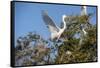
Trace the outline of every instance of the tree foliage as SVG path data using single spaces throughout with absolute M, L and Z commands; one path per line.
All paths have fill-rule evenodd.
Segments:
M 97 34 L 96 29 L 97 31 L 96 27 L 96 23 L 95 25 L 91 24 L 90 19 L 92 17 L 90 13 L 89 15 L 78 15 L 72 16 L 72 15 L 67 17 L 65 21 L 66 21 L 67 25 L 66 24 L 67 28 L 66 29 L 59 40 L 61 40 L 60 42 L 58 41 L 54 41 L 46 40 L 41 37 L 42 36 L 34 32 L 29 32 L 29 34 L 23 37 L 19 37 L 16 42 L 15 53 L 15 60 L 16 66 L 32 65 L 36 65 L 53 64 L 73 63 L 86 62 L 92 62 L 97 61 L 97 40 L 96 36 Z M 80 26 L 84 27 L 84 28 L 87 33 L 85 36 L 81 28 L 80 27 Z M 61 27 L 63 26 L 61 22 Z

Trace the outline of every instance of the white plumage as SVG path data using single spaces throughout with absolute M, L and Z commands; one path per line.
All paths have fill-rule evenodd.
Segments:
M 87 7 L 86 6 L 82 6 L 81 9 L 81 15 L 87 15 Z M 85 36 L 87 33 L 84 29 L 84 27 L 81 28 L 83 33 L 84 33 Z
M 82 25 L 80 25 L 81 32 L 82 36 L 86 36 L 87 32 L 85 31 L 85 27 Z
M 80 26 L 81 32 L 81 38 L 79 44 L 80 46 L 82 44 L 84 39 L 87 35 L 87 31 L 86 33 L 84 25 L 81 24 Z M 81 11 L 81 15 L 87 15 L 87 10 L 86 6 L 82 6 Z
M 85 36 L 87 33 L 84 28 L 82 30 Z
M 63 14 L 62 19 L 64 26 L 63 28 L 59 28 L 48 15 L 46 11 L 43 11 L 42 14 L 43 19 L 45 24 L 46 24 L 48 28 L 51 33 L 51 38 L 50 39 L 52 40 L 57 39 L 58 40 L 59 39 L 61 35 L 64 31 L 66 29 L 66 25 L 65 18 L 68 16 L 64 15 Z
M 86 6 L 82 6 L 81 9 L 81 15 L 87 15 L 87 7 Z

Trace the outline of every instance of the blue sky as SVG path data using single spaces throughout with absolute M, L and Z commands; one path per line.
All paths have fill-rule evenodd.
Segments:
M 75 6 L 69 5 L 63 5 L 47 4 L 31 3 L 20 2 L 16 2 L 15 5 L 15 38 L 16 40 L 19 36 L 23 36 L 27 35 L 28 32 L 34 32 L 34 31 L 40 34 L 43 38 L 48 39 L 50 36 L 50 31 L 49 33 L 48 29 L 45 24 L 42 18 L 41 13 L 42 10 L 46 10 L 48 13 L 48 14 L 59 27 L 62 19 L 62 15 L 64 14 L 69 15 L 73 15 L 71 14 L 77 15 L 77 14 L 79 15 L 81 10 L 81 6 L 77 6 L 73 5 Z M 96 22 L 96 7 L 89 7 L 88 5 L 87 10 L 87 12 L 90 13 L 94 13 L 94 15 L 91 19 L 90 22 L 91 20 L 92 24 L 95 24 Z

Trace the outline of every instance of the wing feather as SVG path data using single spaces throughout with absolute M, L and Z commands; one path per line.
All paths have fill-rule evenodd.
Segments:
M 53 21 L 48 15 L 44 10 L 42 13 L 42 17 L 44 22 L 47 26 L 51 33 L 52 32 L 55 33 L 53 32 L 58 32 L 59 30 L 59 29 L 55 24 Z

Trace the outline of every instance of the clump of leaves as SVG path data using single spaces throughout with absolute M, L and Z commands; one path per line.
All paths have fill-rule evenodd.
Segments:
M 85 62 L 96 61 L 97 61 L 97 46 L 96 42 L 97 44 L 96 31 L 96 25 L 94 25 L 90 24 L 89 19 L 90 19 L 90 15 L 85 15 L 81 16 L 76 16 L 75 18 L 75 15 L 73 20 L 73 16 L 70 16 L 70 20 L 72 17 L 72 23 L 74 19 L 75 20 L 76 20 L 74 24 L 75 25 L 70 25 L 68 29 L 66 29 L 66 30 L 63 35 L 64 35 L 65 38 L 67 38 L 67 41 L 64 41 L 62 45 L 61 43 L 61 46 L 58 47 L 58 55 L 55 61 L 56 64 L 69 63 Z M 82 44 L 80 45 L 79 46 L 79 42 L 81 38 L 80 36 L 78 39 L 73 36 L 77 33 L 77 32 L 81 34 L 80 32 L 81 32 L 80 28 L 79 28 L 81 24 L 85 26 L 86 27 L 88 27 L 85 29 L 87 33 L 87 35 L 82 37 L 84 37 L 83 41 L 82 39 Z M 72 53 L 70 54 L 66 54 L 67 51 L 69 51 Z M 71 19 L 70 22 L 71 24 Z M 73 30 L 72 28 L 73 26 Z

